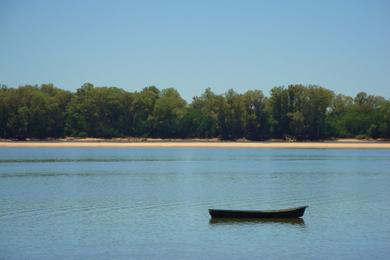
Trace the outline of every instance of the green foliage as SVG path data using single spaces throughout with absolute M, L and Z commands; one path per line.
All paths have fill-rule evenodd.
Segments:
M 334 96 L 333 92 L 324 88 L 315 86 L 311 86 L 305 89 L 306 94 L 305 101 L 306 101 L 305 106 L 303 110 L 303 114 L 305 119 L 305 130 L 304 139 L 321 139 L 327 137 L 327 133 L 326 132 L 327 128 L 326 124 L 327 120 L 326 119 L 328 115 L 328 109 Z
M 327 137 L 326 131 L 327 127 L 326 123 L 329 109 L 334 96 L 333 92 L 324 88 L 316 86 L 290 85 L 287 89 L 282 87 L 276 87 L 271 90 L 271 95 L 270 102 L 273 120 L 273 133 L 275 137 L 281 138 L 285 136 L 293 137 L 295 139 L 321 139 Z
M 289 95 L 286 89 L 282 87 L 275 87 L 271 89 L 270 105 L 272 120 L 272 133 L 274 137 L 279 138 L 283 138 L 284 136 L 289 134 L 289 120 L 288 116 L 289 110 Z
M 179 93 L 173 88 L 169 88 L 161 91 L 160 96 L 156 101 L 154 107 L 153 111 L 151 115 L 148 119 L 152 128 L 152 136 L 157 137 L 170 138 L 179 137 L 183 137 L 185 133 L 182 128 L 182 122 L 184 117 L 186 113 L 186 104 L 185 100 L 181 98 Z
M 132 95 L 119 88 L 111 87 L 110 88 L 106 87 L 95 88 L 92 84 L 86 83 L 79 89 L 73 97 L 68 106 L 67 133 L 70 135 L 84 137 L 86 132 L 87 136 L 96 137 L 103 137 L 126 136 L 132 134 L 132 120 L 133 122 L 131 107 L 133 100 Z
M 132 105 L 131 112 L 133 119 L 132 131 L 134 135 L 139 136 L 150 136 L 152 129 L 149 124 L 150 120 L 149 118 L 152 114 L 154 109 L 155 104 L 158 99 L 160 95 L 160 91 L 154 86 L 144 88 L 140 93 L 136 92 L 134 95 L 134 101 Z
M 382 106 L 380 107 L 380 111 L 383 116 L 383 137 L 388 138 L 390 138 L 390 101 L 386 101 L 388 102 L 384 102 Z
M 353 100 L 351 97 L 338 94 L 334 97 L 329 108 L 329 112 L 326 121 L 327 127 L 327 131 L 328 135 L 332 136 L 345 137 L 350 137 L 350 134 L 347 129 L 346 121 L 348 117 L 351 113 L 353 108 Z
M 89 83 L 85 83 L 74 93 L 62 90 L 50 84 L 35 86 L 28 85 L 15 88 L 0 85 L 0 138 L 13 138 L 20 139 L 70 136 L 87 137 L 113 137 L 128 136 L 174 138 L 213 138 L 232 139 L 245 138 L 251 140 L 263 140 L 271 138 L 288 138 L 300 140 L 313 140 L 334 137 L 390 138 L 390 101 L 382 97 L 368 95 L 362 91 L 353 98 L 342 95 L 336 95 L 330 90 L 317 86 L 290 85 L 286 87 L 273 87 L 269 99 L 259 90 L 251 90 L 241 94 L 231 89 L 222 95 L 217 95 L 208 87 L 200 97 L 195 97 L 188 105 L 175 88 L 170 88 L 160 90 L 153 86 L 147 87 L 141 91 L 132 93 L 116 87 L 96 87 Z
M 336 96 L 332 102 L 331 111 L 328 120 L 333 136 L 349 137 L 362 136 L 377 138 L 380 137 L 389 137 L 387 131 L 389 123 L 386 115 L 388 115 L 387 108 L 390 102 L 381 97 L 368 95 L 363 92 L 359 92 L 354 99 L 353 98 L 340 95 Z
M 1 123 L 0 128 L 1 137 L 22 139 L 29 138 L 59 137 L 64 135 L 64 131 L 66 111 L 66 106 L 71 96 L 69 92 L 58 89 L 50 84 L 45 84 L 40 87 L 27 85 L 16 89 L 3 87 L 0 93 L 0 119 Z
M 269 112 L 267 109 L 267 105 L 268 101 L 260 90 L 256 90 L 252 91 L 248 91 L 242 95 L 242 100 L 244 108 L 244 119 L 245 137 L 250 140 L 262 140 L 266 139 L 270 137 L 270 117 Z
M 212 92 L 210 88 L 207 88 L 203 94 L 199 97 L 194 97 L 192 102 L 189 107 L 188 112 L 190 120 L 191 132 L 192 132 L 191 136 L 196 137 L 207 138 L 211 138 L 219 136 L 218 121 L 219 110 L 217 105 L 221 97 L 216 95 Z

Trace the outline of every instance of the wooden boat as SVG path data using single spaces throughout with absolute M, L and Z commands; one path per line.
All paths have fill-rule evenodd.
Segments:
M 209 223 L 211 225 L 221 226 L 226 225 L 244 225 L 263 224 L 274 224 L 289 225 L 293 225 L 304 226 L 305 224 L 303 218 L 210 218 Z
M 291 208 L 287 209 L 275 210 L 257 211 L 239 210 L 231 210 L 213 209 L 209 209 L 209 213 L 212 218 L 298 218 L 303 216 L 305 209 L 309 206 L 302 206 L 304 207 Z

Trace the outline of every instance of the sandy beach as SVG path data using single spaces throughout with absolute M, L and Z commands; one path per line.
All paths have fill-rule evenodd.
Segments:
M 352 139 L 341 139 L 336 141 L 316 142 L 246 142 L 237 142 L 189 140 L 183 140 L 167 141 L 163 140 L 141 141 L 128 141 L 118 140 L 96 139 L 92 139 L 65 140 L 43 141 L 12 141 L 4 140 L 0 141 L 0 148 L 11 147 L 45 147 L 49 148 L 74 147 L 109 148 L 156 148 L 160 147 L 165 148 L 171 147 L 172 148 L 285 148 L 298 149 L 296 148 L 307 149 L 313 148 L 322 149 L 390 149 L 390 142 L 368 141 L 364 141 Z

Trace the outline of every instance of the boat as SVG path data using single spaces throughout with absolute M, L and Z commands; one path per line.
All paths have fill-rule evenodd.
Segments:
M 221 226 L 228 225 L 243 225 L 264 224 L 272 224 L 291 225 L 304 226 L 305 224 L 303 218 L 210 218 L 209 223 L 211 225 Z
M 254 211 L 256 210 L 235 210 L 213 209 L 208 210 L 212 218 L 299 218 L 304 215 L 305 209 L 309 206 L 303 206 L 301 207 L 276 210 Z

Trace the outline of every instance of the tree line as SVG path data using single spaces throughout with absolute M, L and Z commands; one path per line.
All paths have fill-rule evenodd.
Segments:
M 223 94 L 215 94 L 209 87 L 199 96 L 194 97 L 190 103 L 186 102 L 174 88 L 160 89 L 153 86 L 134 92 L 129 92 L 117 87 L 96 87 L 87 82 L 73 93 L 56 87 L 52 84 L 28 85 L 12 88 L 5 86 L 0 86 L 0 138 L 18 139 L 35 138 L 57 138 L 66 136 L 81 137 L 101 137 L 105 138 L 118 137 L 193 138 L 219 138 L 228 140 L 243 138 L 250 140 L 264 140 L 272 138 L 302 140 L 317 140 L 329 138 L 352 137 L 390 138 L 390 100 L 380 96 L 374 96 L 361 92 L 354 97 L 337 94 L 328 89 L 313 85 L 292 85 L 272 88 L 269 98 L 259 90 L 250 90 L 242 94 L 231 89 Z

